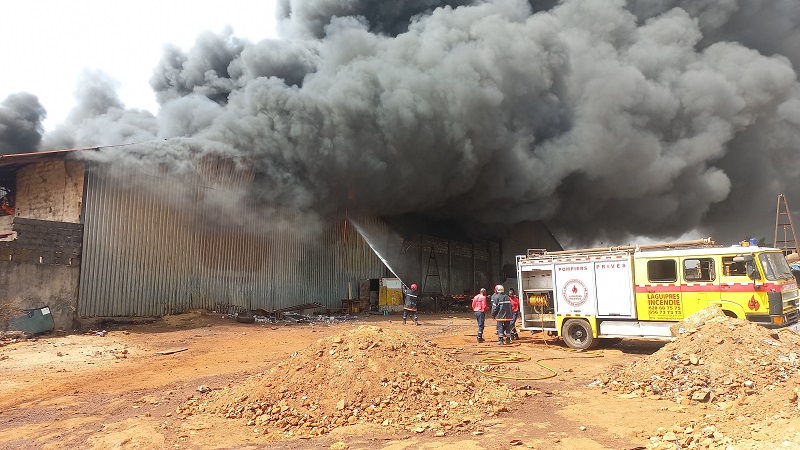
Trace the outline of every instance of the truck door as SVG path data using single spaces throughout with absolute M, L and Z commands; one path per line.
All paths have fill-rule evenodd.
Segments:
M 555 290 L 554 294 L 557 300 L 556 310 L 558 314 L 580 315 L 584 316 L 597 315 L 597 310 L 595 276 L 595 266 L 593 262 L 582 262 L 578 263 L 555 264 Z
M 685 315 L 687 316 L 707 307 L 711 304 L 719 304 L 720 299 L 719 282 L 719 277 L 717 273 L 717 269 L 713 259 L 709 257 L 688 257 L 682 259 L 682 274 L 683 281 L 681 285 L 682 301 Z
M 637 312 L 639 320 L 664 321 L 676 321 L 685 318 L 682 303 L 682 296 L 678 271 L 678 262 L 676 258 L 657 258 L 642 261 L 646 263 L 643 281 L 637 280 L 636 295 Z
M 745 318 L 746 312 L 756 311 L 763 306 L 754 293 L 753 286 L 753 281 L 748 277 L 746 265 L 745 261 L 741 261 L 733 255 L 729 256 L 723 256 L 721 259 L 722 265 L 719 270 L 720 303 L 725 305 L 724 309 L 735 312 L 738 318 Z
M 633 293 L 632 266 L 628 253 L 612 257 L 608 260 L 598 261 L 594 263 L 596 277 L 597 303 L 598 316 L 627 317 L 633 317 L 635 311 Z

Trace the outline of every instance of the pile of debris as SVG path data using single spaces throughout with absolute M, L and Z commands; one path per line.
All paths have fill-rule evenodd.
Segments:
M 796 449 L 800 446 L 800 432 L 796 427 L 797 415 L 785 411 L 753 413 L 741 411 L 737 413 L 714 413 L 705 415 L 702 419 L 685 421 L 670 428 L 659 428 L 658 434 L 650 437 L 646 447 L 649 450 L 703 449 L 770 450 L 778 448 Z M 778 405 L 771 405 L 774 410 Z M 767 409 L 770 405 L 764 405 Z
M 677 402 L 679 408 L 696 407 L 703 411 L 702 417 L 689 419 L 672 427 L 659 429 L 658 434 L 650 437 L 647 449 L 701 448 L 725 448 L 735 442 L 737 448 L 765 449 L 784 444 L 777 442 L 764 442 L 759 430 L 785 423 L 788 431 L 800 418 L 800 406 L 798 402 L 800 391 L 800 335 L 788 329 L 772 330 L 748 321 L 726 317 L 720 312 L 697 320 L 680 323 L 672 328 L 676 338 L 653 354 L 604 374 L 594 384 L 619 392 L 621 396 L 665 399 Z M 796 439 L 800 433 L 793 432 Z
M 293 323 L 310 323 L 321 322 L 330 324 L 336 322 L 357 320 L 357 316 L 349 314 L 324 314 L 320 313 L 312 314 L 303 314 L 302 311 L 306 311 L 319 310 L 325 306 L 317 302 L 312 302 L 289 307 L 272 311 L 261 309 L 249 310 L 239 306 L 219 303 L 215 305 L 214 313 L 221 312 L 223 318 L 230 318 L 241 323 L 275 323 L 280 322 Z
M 699 323 L 696 328 L 680 329 L 677 338 L 654 353 L 627 366 L 603 375 L 598 383 L 613 390 L 628 394 L 673 400 L 685 405 L 703 402 L 729 402 L 739 400 L 746 396 L 784 387 L 800 372 L 800 335 L 788 330 L 771 330 L 754 323 L 721 315 Z
M 357 424 L 372 424 L 421 432 L 428 431 L 440 436 L 470 430 L 486 416 L 493 416 L 506 409 L 512 394 L 507 386 L 485 377 L 452 357 L 445 351 L 411 333 L 384 329 L 374 326 L 360 326 L 355 329 L 322 339 L 261 374 L 252 377 L 242 384 L 208 392 L 190 399 L 178 412 L 185 414 L 212 413 L 235 419 L 244 419 L 259 432 L 275 438 L 323 435 L 338 427 Z
M 13 344 L 18 342 L 32 338 L 33 336 L 29 333 L 21 331 L 0 331 L 0 347 L 7 345 Z

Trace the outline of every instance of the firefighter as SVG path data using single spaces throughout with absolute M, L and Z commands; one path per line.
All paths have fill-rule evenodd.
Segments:
M 510 326 L 511 338 L 515 340 L 519 340 L 519 336 L 515 326 L 519 316 L 520 308 L 520 299 L 516 294 L 513 288 L 510 288 L 508 295 L 511 301 L 512 317 L 511 325 Z
M 510 297 L 504 293 L 504 287 L 496 284 L 494 293 L 491 298 L 491 312 L 492 318 L 496 320 L 498 339 L 497 345 L 507 344 L 511 344 L 511 323 L 513 316 Z
M 403 320 L 403 324 L 406 324 L 407 319 L 409 312 L 413 312 L 413 319 L 415 324 L 419 326 L 417 311 L 418 296 L 417 289 L 417 284 L 412 283 L 410 287 L 403 289 L 404 303 Z
M 486 294 L 487 292 L 485 288 L 481 288 L 479 294 L 473 297 L 472 302 L 472 308 L 477 321 L 477 342 L 480 343 L 484 342 L 483 335 L 485 320 L 485 312 L 487 309 L 487 299 Z

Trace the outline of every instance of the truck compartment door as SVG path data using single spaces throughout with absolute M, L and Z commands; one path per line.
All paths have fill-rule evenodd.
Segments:
M 595 267 L 593 262 L 556 264 L 554 268 L 556 280 L 555 284 L 556 310 L 557 314 L 590 315 L 597 315 L 597 309 L 595 279 Z
M 626 317 L 630 318 L 635 316 L 632 270 L 632 266 L 627 257 L 615 260 L 594 262 L 596 276 L 598 316 Z

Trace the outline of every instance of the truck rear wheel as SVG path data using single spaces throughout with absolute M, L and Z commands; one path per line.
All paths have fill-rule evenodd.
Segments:
M 599 341 L 593 337 L 591 326 L 586 320 L 578 319 L 568 319 L 563 323 L 562 330 L 562 336 L 565 342 L 570 348 L 582 350 L 593 348 Z

